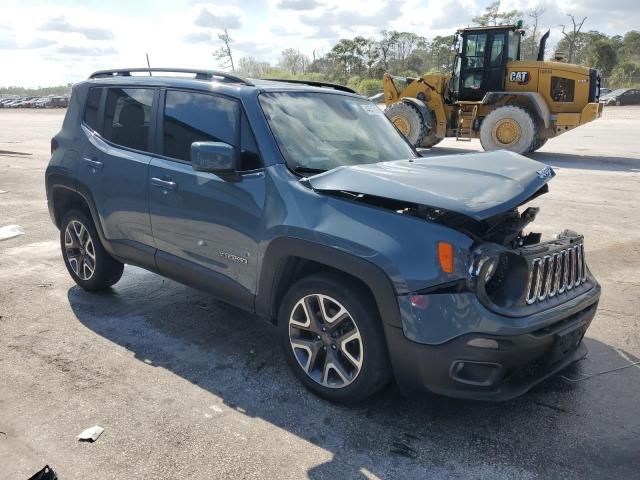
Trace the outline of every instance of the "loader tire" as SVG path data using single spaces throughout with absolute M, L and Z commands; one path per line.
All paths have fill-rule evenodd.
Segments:
M 424 137 L 420 146 L 424 148 L 430 148 L 434 146 L 439 143 L 442 139 L 437 136 L 434 130 L 435 123 L 435 119 L 433 113 L 427 110 L 428 117 L 424 119 L 427 126 L 431 125 L 432 127 Z
M 535 142 L 534 143 L 528 153 L 532 153 L 538 150 L 543 147 L 546 143 L 548 139 L 546 138 L 536 138 Z
M 434 133 L 430 133 L 425 137 L 420 146 L 421 147 L 426 148 L 430 148 L 436 145 L 442 141 L 442 138 L 436 137 L 438 136 Z
M 420 147 L 427 136 L 428 127 L 426 120 L 420 112 L 417 107 L 405 102 L 399 102 L 392 105 L 385 110 L 385 114 L 414 147 Z
M 526 109 L 519 106 L 511 105 L 497 107 L 485 117 L 480 128 L 480 139 L 482 147 L 485 151 L 506 150 L 521 154 L 530 152 L 537 138 L 537 128 L 536 123 L 532 115 Z

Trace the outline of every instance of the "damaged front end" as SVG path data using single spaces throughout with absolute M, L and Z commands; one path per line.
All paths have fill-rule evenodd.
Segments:
M 585 261 L 583 236 L 567 230 L 552 240 L 542 242 L 541 232 L 524 232 L 540 212 L 537 207 L 523 205 L 549 191 L 548 182 L 555 174 L 550 167 L 509 152 L 495 152 L 491 154 L 478 154 L 386 163 L 342 168 L 306 179 L 313 190 L 445 226 L 472 238 L 468 272 L 459 281 L 435 285 L 416 293 L 425 294 L 473 291 L 487 308 L 506 316 L 524 316 L 569 300 L 592 286 Z

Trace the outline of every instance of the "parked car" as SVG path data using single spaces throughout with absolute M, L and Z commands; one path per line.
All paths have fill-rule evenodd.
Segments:
M 640 90 L 631 88 L 625 88 L 621 89 L 618 89 L 600 97 L 600 102 L 606 105 L 614 105 L 618 106 L 625 105 L 633 105 L 640 104 Z
M 49 214 L 60 231 L 61 252 L 68 272 L 78 285 L 88 291 L 108 289 L 120 279 L 126 262 L 204 290 L 277 325 L 285 357 L 297 378 L 314 393 L 336 402 L 355 402 L 370 396 L 394 378 L 404 393 L 423 388 L 447 396 L 504 401 L 517 396 L 586 355 L 583 337 L 596 311 L 601 289 L 586 265 L 583 235 L 567 230 L 544 242 L 539 233 L 525 233 L 539 209 L 522 206 L 547 191 L 553 168 L 509 151 L 422 158 L 376 105 L 345 87 L 320 82 L 248 80 L 229 74 L 201 70 L 131 69 L 95 72 L 88 80 L 75 85 L 61 131 L 51 141 L 52 154 L 45 177 Z M 193 73 L 193 78 L 163 76 L 160 72 Z
M 613 91 L 611 90 L 613 89 L 608 88 L 600 88 L 600 97 L 601 97 Z

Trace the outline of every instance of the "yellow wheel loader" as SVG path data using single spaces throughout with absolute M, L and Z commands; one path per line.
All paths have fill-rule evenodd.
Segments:
M 446 137 L 453 137 L 463 142 L 478 137 L 485 151 L 503 149 L 521 153 L 532 152 L 540 148 L 548 139 L 600 117 L 603 105 L 599 103 L 600 77 L 597 70 L 565 63 L 543 61 L 545 46 L 549 31 L 541 38 L 537 61 L 520 61 L 521 25 L 465 28 L 456 32 L 456 54 L 453 71 L 449 74 L 427 74 L 420 78 L 395 77 L 385 73 L 383 81 L 384 89 L 385 113 L 415 147 L 431 147 Z

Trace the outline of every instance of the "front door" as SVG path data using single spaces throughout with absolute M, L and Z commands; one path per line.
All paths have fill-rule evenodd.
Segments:
M 182 281 L 214 290 L 221 287 L 224 298 L 232 303 L 241 304 L 251 298 L 256 288 L 257 264 L 257 247 L 264 227 L 265 179 L 264 172 L 256 162 L 258 155 L 252 133 L 242 117 L 242 110 L 238 101 L 222 96 L 198 92 L 168 89 L 164 94 L 162 119 L 159 126 L 159 154 L 153 157 L 149 171 L 150 205 L 152 230 L 158 250 L 156 261 L 161 272 Z M 225 178 L 212 174 L 193 170 L 190 163 L 191 144 L 197 141 L 225 142 L 235 147 L 244 168 L 235 178 Z

